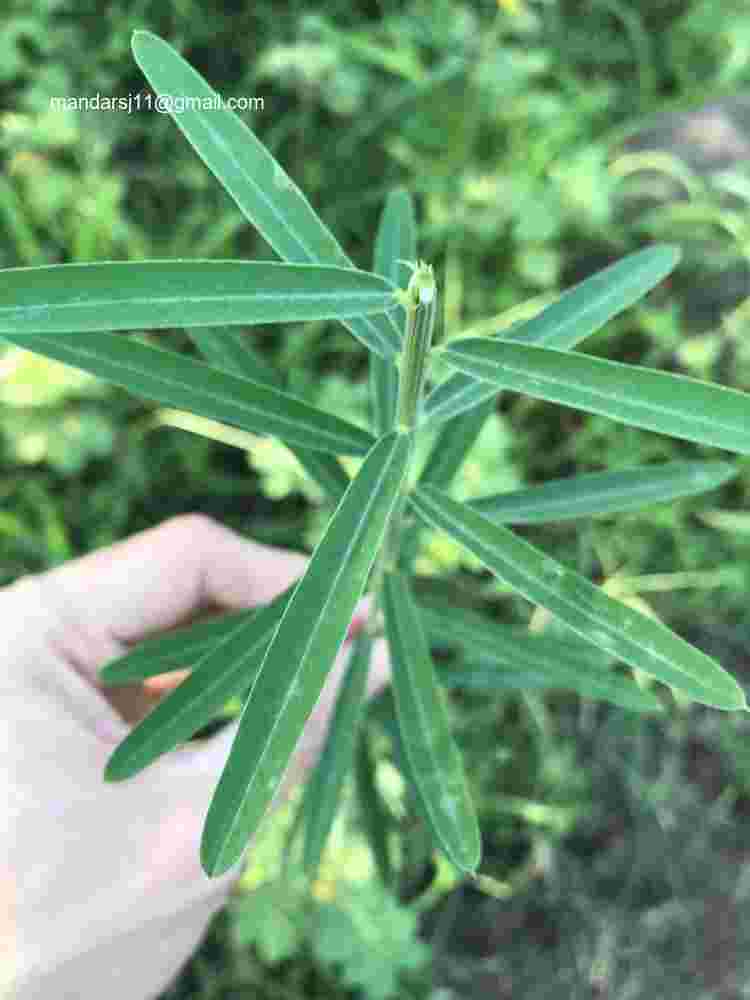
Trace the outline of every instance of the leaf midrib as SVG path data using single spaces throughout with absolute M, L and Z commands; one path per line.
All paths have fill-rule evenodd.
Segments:
M 432 774 L 436 774 L 441 792 L 441 800 L 444 795 L 453 801 L 450 784 L 443 781 L 444 775 L 433 741 L 430 737 L 431 730 L 428 724 L 429 720 L 426 710 L 416 692 L 415 677 L 408 654 L 404 657 L 406 668 L 409 674 L 412 699 L 417 714 L 421 723 L 423 733 L 427 735 L 422 742 L 426 747 L 432 763 Z M 458 821 L 459 808 L 457 806 L 455 819 L 441 807 L 440 813 L 443 817 L 447 816 L 453 827 L 456 835 L 460 840 L 460 825 Z M 430 796 L 422 796 L 423 800 L 435 823 L 435 827 L 439 830 L 439 825 L 435 820 L 435 809 Z M 394 615 L 394 624 L 400 635 L 402 650 L 407 648 L 399 616 Z M 405 740 L 407 747 L 410 741 Z
M 325 264 L 317 253 L 311 251 L 297 229 L 290 224 L 284 214 L 258 183 L 245 169 L 224 140 L 208 122 L 202 110 L 196 110 L 196 115 L 214 142 L 226 151 L 235 167 L 265 205 L 270 209 L 272 214 L 291 238 L 296 241 L 311 263 Z M 377 328 L 376 324 L 367 316 L 350 317 L 352 321 L 358 320 L 370 329 L 372 338 L 378 341 L 387 354 L 390 346 Z M 332 239 L 350 268 L 354 268 L 353 262 L 340 245 L 333 234 L 325 226 L 316 214 L 316 220 Z M 257 223 L 244 209 L 242 204 L 237 200 L 238 207 L 251 224 L 257 228 Z M 212 169 L 209 162 L 191 141 L 193 147 L 207 166 Z M 265 151 L 252 132 L 248 131 L 257 144 L 256 148 L 261 154 Z M 273 242 L 264 231 L 263 235 L 278 253 Z M 295 184 L 284 170 L 283 175 L 291 184 Z M 389 321 L 395 329 L 393 318 L 386 312 Z M 275 169 L 275 163 L 269 159 L 269 165 Z
M 119 359 L 114 360 L 104 356 L 104 362 L 116 366 L 121 369 L 141 374 L 145 373 L 147 377 L 168 387 L 187 388 L 191 391 L 196 391 L 196 387 L 185 382 L 172 380 L 162 375 Z M 210 390 L 204 384 L 199 387 L 200 394 L 211 400 L 226 404 L 230 403 L 240 412 L 268 417 L 268 412 L 261 407 L 256 407 L 239 397 L 226 397 Z M 248 382 L 261 391 L 275 394 L 297 405 L 304 406 L 317 414 L 337 419 L 325 411 L 320 410 L 290 395 L 253 381 L 245 377 L 222 371 L 223 376 Z M 346 441 L 342 434 L 316 426 L 313 430 L 333 443 Z M 283 426 L 299 429 L 300 424 L 294 419 L 275 412 L 272 417 Z M 96 360 L 102 360 L 101 355 L 81 347 L 76 344 L 75 348 L 70 347 L 76 354 Z M 29 335 L 41 341 L 52 340 L 55 346 L 61 346 L 58 340 L 42 335 Z M 352 424 L 362 434 L 369 433 L 356 425 Z M 171 352 L 163 351 L 165 355 L 172 356 Z
M 618 631 L 608 622 L 599 618 L 594 610 L 587 609 L 585 613 L 604 631 L 610 634 L 614 633 L 619 640 L 631 644 L 645 654 L 647 659 L 651 657 L 663 663 L 669 672 L 681 673 L 706 690 L 711 697 L 716 695 L 696 675 L 689 671 L 679 669 L 674 662 L 655 649 L 641 644 L 635 639 Z M 530 578 L 524 570 L 516 565 L 512 559 L 501 556 L 526 580 L 531 582 L 556 597 L 563 604 L 576 610 L 579 606 L 559 592 L 551 590 L 548 585 L 537 577 Z M 482 551 L 487 551 L 488 544 L 471 530 L 458 522 L 448 514 L 444 514 L 438 508 L 438 513 L 442 515 L 470 539 L 474 540 Z M 650 623 L 658 628 L 657 622 Z M 425 496 L 421 493 L 420 500 Z
M 334 583 L 317 619 L 316 625 L 311 631 L 298 667 L 287 687 L 287 692 L 270 728 L 263 748 L 254 768 L 253 775 L 245 790 L 223 843 L 233 838 L 241 816 L 242 806 L 252 792 L 259 772 L 265 760 L 277 729 L 285 712 L 293 691 L 303 670 L 311 647 L 319 631 L 319 624 L 323 619 L 333 597 L 336 586 L 349 562 L 350 553 L 367 523 L 367 516 L 378 495 L 379 489 L 395 458 L 399 442 L 395 442 L 392 454 L 377 480 L 363 511 L 358 530 L 353 534 L 345 550 L 345 557 L 341 561 L 341 565 L 334 577 Z M 279 623 L 274 638 L 283 630 L 285 618 L 293 604 L 297 589 L 292 597 Z M 271 649 L 270 645 L 258 672 L 256 682 L 260 679 Z M 303 585 L 304 577 L 298 583 L 297 588 Z M 249 698 L 246 707 L 251 703 Z
M 593 397 L 596 401 L 601 400 L 614 401 L 637 411 L 651 412 L 693 422 L 699 425 L 722 429 L 736 434 L 739 429 L 736 424 L 726 424 L 714 417 L 704 417 L 699 414 L 687 415 L 666 405 L 650 402 L 644 403 L 620 395 L 616 386 L 606 391 L 587 385 L 580 387 L 580 391 Z M 531 375 L 528 370 L 516 368 L 512 362 L 498 362 L 463 354 L 448 347 L 442 349 L 447 356 L 452 354 L 462 360 L 468 360 L 480 366 L 489 366 L 494 374 L 499 371 L 508 372 L 529 380 L 554 387 L 561 386 L 570 389 L 571 381 L 558 378 L 551 374 L 535 372 Z M 651 369 L 645 369 L 652 375 L 660 376 L 667 380 L 687 381 L 698 386 L 707 386 L 705 382 L 685 376 L 680 376 Z M 600 365 L 632 372 L 632 366 L 602 359 L 594 359 L 584 355 L 577 355 L 596 365 Z M 718 392 L 735 393 L 739 396 L 747 395 L 725 387 L 713 386 Z M 544 348 L 545 351 L 553 351 L 570 356 L 570 352 L 560 351 L 550 348 Z M 524 348 L 529 347 L 533 350 L 533 345 L 518 345 Z M 586 408 L 582 400 L 580 408 Z M 576 403 L 571 403 L 572 408 L 576 408 Z
M 353 291 L 317 292 L 288 292 L 280 291 L 275 293 L 263 292 L 250 292 L 242 294 L 222 294 L 193 296 L 189 295 L 165 296 L 151 294 L 143 297 L 129 296 L 125 298 L 88 298 L 82 302 L 51 302 L 36 303 L 29 305 L 0 308 L 0 318 L 4 316 L 41 310 L 63 311 L 67 309 L 84 309 L 114 305 L 142 306 L 157 303 L 161 305 L 215 303 L 216 302 L 238 302 L 243 303 L 259 301 L 275 303 L 279 300 L 309 302 L 325 301 L 333 298 L 347 300 L 351 299 L 358 300 L 370 297 L 378 301 L 388 293 L 382 292 Z

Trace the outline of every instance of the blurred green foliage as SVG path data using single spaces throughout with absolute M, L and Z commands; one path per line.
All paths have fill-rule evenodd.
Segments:
M 243 115 L 304 190 L 358 265 L 369 268 L 375 224 L 387 190 L 402 183 L 418 197 L 421 253 L 437 267 L 450 334 L 535 296 L 544 300 L 630 251 L 657 239 L 680 243 L 684 261 L 674 276 L 584 345 L 593 355 L 689 374 L 750 391 L 747 325 L 750 122 L 734 133 L 717 111 L 680 137 L 659 129 L 662 112 L 689 112 L 749 90 L 750 13 L 744 0 L 586 0 L 432 0 L 308 3 L 118 0 L 104 7 L 67 0 L 7 0 L 0 40 L 0 266 L 157 257 L 269 257 L 270 251 L 224 194 L 168 117 L 151 112 L 52 111 L 50 96 L 136 94 L 147 89 L 129 49 L 132 29 L 150 28 L 179 48 L 223 96 L 263 96 L 265 110 Z M 565 995 L 602 982 L 612 997 L 694 996 L 688 960 L 674 942 L 696 931 L 694 908 L 707 893 L 725 892 L 730 870 L 702 864 L 724 845 L 750 797 L 746 721 L 687 707 L 667 726 L 565 695 L 542 697 L 454 691 L 450 704 L 486 840 L 487 871 L 507 887 L 508 896 L 486 902 L 496 922 L 515 903 L 527 913 L 541 900 L 553 916 L 560 943 L 542 950 L 527 929 L 499 945 L 512 953 L 494 971 L 497 990 L 512 970 L 515 997 L 540 997 L 554 980 Z M 283 446 L 260 438 L 241 448 L 221 440 L 219 429 L 192 424 L 58 363 L 0 347 L 0 584 L 56 564 L 188 510 L 200 510 L 261 541 L 310 549 L 325 524 L 322 496 Z M 750 466 L 740 459 L 740 476 L 714 494 L 624 515 L 524 529 L 524 534 L 556 558 L 651 609 L 747 684 Z M 422 958 L 412 916 L 390 910 L 374 889 L 349 888 L 343 875 L 326 923 L 304 924 L 296 905 L 271 924 L 247 911 L 233 917 L 234 945 L 218 930 L 168 996 L 191 997 L 313 997 L 470 995 L 478 959 L 434 945 L 443 994 L 415 973 L 387 994 L 382 987 Z M 713 455 L 705 449 L 506 392 L 471 452 L 455 494 L 466 497 L 578 472 Z M 343 331 L 313 324 L 286 331 L 254 329 L 256 349 L 288 375 L 295 393 L 357 419 L 366 405 L 366 352 Z M 451 598 L 520 624 L 529 618 L 526 602 L 499 589 L 446 540 L 425 533 L 419 572 L 457 571 Z M 435 934 L 445 943 L 480 905 L 455 892 Z M 691 764 L 697 745 L 724 769 L 709 790 Z M 690 155 L 709 135 L 734 154 L 717 166 Z M 394 943 L 375 951 L 364 927 L 395 933 Z M 738 921 L 736 955 L 750 954 L 748 920 Z M 158 334 L 179 350 L 193 351 L 183 333 Z M 426 876 L 447 900 L 451 877 Z M 389 743 L 383 739 L 380 770 L 388 774 Z M 398 822 L 412 821 L 402 800 Z M 636 140 L 656 128 L 650 146 Z

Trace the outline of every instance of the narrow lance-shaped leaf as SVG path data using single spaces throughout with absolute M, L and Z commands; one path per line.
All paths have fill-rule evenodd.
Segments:
M 142 770 L 160 756 L 190 738 L 201 728 L 213 719 L 230 698 L 245 693 L 256 677 L 265 653 L 294 590 L 290 587 L 270 604 L 247 620 L 224 625 L 224 634 L 212 641 L 209 648 L 195 661 L 182 661 L 183 668 L 193 666 L 190 675 L 146 716 L 115 749 L 106 766 L 104 776 L 106 781 L 119 781 L 130 777 Z M 119 672 L 122 681 L 127 665 L 123 657 Z M 107 678 L 107 683 L 114 683 L 110 678 L 118 672 L 112 669 Z
M 159 403 L 173 406 L 262 435 L 273 435 L 288 443 L 335 454 L 363 454 L 372 446 L 373 438 L 367 431 L 314 407 L 291 395 L 227 373 L 190 358 L 110 333 L 82 333 L 70 338 L 36 335 L 0 335 L 18 346 L 90 372 L 99 377 Z
M 242 624 L 246 624 L 260 613 L 257 608 L 225 615 L 206 621 L 199 621 L 167 633 L 149 638 L 102 668 L 99 673 L 99 681 L 104 685 L 120 685 L 142 680 L 165 673 L 194 667 L 208 651 L 224 640 L 228 633 Z
M 262 385 L 284 390 L 285 381 L 281 374 L 251 347 L 247 335 L 233 329 L 210 330 L 189 330 L 189 335 L 209 363 L 224 370 L 247 378 Z M 311 477 L 335 503 L 339 502 L 349 483 L 349 476 L 338 460 L 333 456 L 295 446 L 290 446 L 296 458 Z
M 479 405 L 465 411 L 442 425 L 432 446 L 419 478 L 420 485 L 431 484 L 445 489 L 451 483 L 477 439 L 490 415 L 495 411 L 496 401 L 494 395 Z M 421 523 L 416 519 L 403 530 L 400 558 L 400 567 L 409 571 L 418 552 Z
M 416 228 L 413 203 L 410 194 L 404 189 L 398 188 L 388 195 L 376 237 L 373 270 L 399 285 L 405 267 L 402 261 L 416 261 Z M 370 385 L 375 425 L 379 433 L 385 433 L 394 427 L 398 390 L 398 371 L 393 361 L 370 354 Z M 399 314 L 402 337 L 404 312 Z
M 433 426 L 451 420 L 472 409 L 497 397 L 498 389 L 493 383 L 487 382 L 461 372 L 453 372 L 450 376 L 434 387 L 427 397 L 423 405 L 420 425 Z M 506 332 L 508 336 L 514 328 L 510 327 Z
M 354 766 L 355 786 L 359 808 L 360 821 L 366 833 L 381 880 L 385 886 L 393 886 L 394 876 L 388 842 L 388 833 L 394 825 L 394 819 L 379 793 L 375 777 L 376 773 L 376 762 L 371 754 L 366 727 L 361 727 L 356 749 Z
M 67 264 L 29 268 L 11 268 L 0 271 L 0 333 L 60 334 L 66 337 L 78 332 L 176 328 L 199 326 L 280 323 L 342 318 L 394 308 L 394 285 L 383 277 L 351 268 L 230 260 L 159 260 L 155 261 Z
M 214 878 L 240 858 L 280 783 L 294 749 L 346 633 L 355 606 L 362 593 L 408 468 L 412 446 L 411 436 L 394 432 L 376 442 L 334 513 L 287 608 L 266 655 L 257 680 L 241 714 L 238 731 L 208 811 L 201 846 L 201 860 L 205 873 Z
M 440 664 L 437 680 L 444 686 L 483 690 L 511 690 L 544 689 L 571 690 L 585 697 L 604 700 L 629 710 L 643 712 L 663 712 L 662 702 L 655 693 L 640 688 L 632 677 L 611 671 L 612 656 L 588 643 L 543 633 L 535 633 L 512 626 L 493 624 L 458 609 L 442 609 L 438 611 L 420 606 L 420 614 L 429 636 L 461 650 L 462 655 L 458 665 Z
M 602 415 L 624 424 L 744 454 L 750 454 L 750 394 L 711 384 L 689 377 L 586 356 L 546 347 L 529 346 L 498 340 L 468 338 L 437 349 L 448 363 L 467 373 L 491 381 L 499 388 L 505 388 L 577 409 Z
M 234 329 L 230 327 L 221 327 L 214 329 L 199 328 L 187 330 L 190 337 L 208 363 L 229 372 L 249 379 L 260 384 L 283 390 L 285 386 L 283 377 L 271 364 L 255 350 L 247 331 Z
M 694 462 L 675 461 L 658 465 L 645 465 L 619 470 L 587 474 L 549 481 L 539 485 L 467 501 L 469 507 L 499 523 L 538 523 L 582 517 L 607 515 L 641 508 L 647 505 L 701 493 L 719 486 L 736 476 L 737 470 L 728 463 L 720 461 Z
M 338 503 L 347 489 L 350 482 L 350 477 L 339 461 L 335 457 L 318 451 L 296 448 L 294 452 L 299 462 L 308 474 L 322 489 L 334 503 Z
M 352 262 L 315 212 L 302 192 L 245 123 L 227 107 L 216 92 L 167 42 L 146 31 L 135 31 L 132 40 L 132 49 L 136 61 L 156 93 L 167 100 L 169 113 L 202 160 L 233 199 L 243 213 L 280 257 L 290 262 L 352 267 Z M 399 348 L 398 330 L 393 317 L 382 314 L 341 320 L 348 330 L 371 350 L 385 357 L 393 355 Z M 175 99 L 187 98 L 180 107 Z
M 525 665 L 489 659 L 467 663 L 456 669 L 439 668 L 438 681 L 445 687 L 489 691 L 561 690 L 572 691 L 586 698 L 604 701 L 624 709 L 641 713 L 661 713 L 665 710 L 657 695 L 638 686 L 632 677 L 617 673 L 598 670 L 582 664 L 573 665 L 552 659 L 539 663 Z
M 639 300 L 675 268 L 681 257 L 679 248 L 669 245 L 657 245 L 631 254 L 586 279 L 564 293 L 530 320 L 519 322 L 496 335 L 505 340 L 566 350 L 576 346 L 611 319 Z M 483 383 L 470 374 L 456 372 L 435 388 L 425 402 L 424 419 L 432 423 L 445 420 L 497 394 L 497 386 Z
M 378 696 L 368 708 L 368 713 L 390 740 L 393 764 L 401 776 L 405 791 L 405 805 L 408 813 L 413 814 L 421 820 L 422 829 L 410 829 L 401 838 L 401 848 L 399 862 L 399 891 L 406 889 L 416 870 L 420 868 L 425 871 L 436 845 L 432 827 L 432 821 L 410 761 L 405 749 L 392 685 Z
M 346 778 L 351 769 L 363 705 L 372 647 L 372 637 L 364 629 L 356 639 L 344 679 L 339 690 L 325 745 L 314 770 L 307 783 L 303 800 L 305 822 L 304 865 L 308 875 L 314 876 L 318 869 L 325 844 L 335 818 L 342 789 Z
M 470 551 L 501 580 L 531 601 L 547 609 L 584 638 L 632 666 L 683 692 L 695 701 L 727 710 L 747 708 L 743 691 L 732 677 L 712 659 L 690 645 L 659 622 L 609 597 L 604 591 L 573 571 L 568 569 L 507 529 L 431 487 L 423 487 L 410 496 L 411 505 L 427 524 L 444 531 Z
M 463 871 L 474 872 L 479 863 L 481 851 L 479 830 L 459 751 L 452 736 L 444 697 L 437 682 L 426 639 L 406 577 L 401 574 L 386 572 L 383 584 L 383 610 L 392 659 L 392 680 L 402 741 L 436 841 L 455 865 Z
M 613 656 L 574 635 L 564 637 L 543 632 L 530 632 L 526 626 L 500 624 L 488 621 L 485 616 L 459 608 L 440 607 L 439 609 L 419 604 L 419 614 L 431 641 L 440 645 L 460 646 L 469 660 L 476 661 L 495 657 L 509 662 L 518 655 L 536 660 L 558 656 L 571 663 L 585 663 L 588 667 L 606 671 L 613 662 Z

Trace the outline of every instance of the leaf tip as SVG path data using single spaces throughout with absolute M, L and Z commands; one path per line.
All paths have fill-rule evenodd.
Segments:
M 141 63 L 142 58 L 146 56 L 149 48 L 153 49 L 158 48 L 172 48 L 161 37 L 145 29 L 135 29 L 132 34 L 131 39 L 131 50 L 136 61 L 145 74 L 145 70 Z
M 200 847 L 200 864 L 207 877 L 214 879 L 220 877 L 228 871 L 237 860 L 241 857 L 241 853 L 235 857 L 231 856 L 224 850 L 210 839 L 205 838 L 205 831 Z
M 141 44 L 145 41 L 154 39 L 157 37 L 147 30 L 141 29 L 136 29 L 132 31 L 131 40 L 131 49 L 135 52 L 137 46 Z
M 115 755 L 113 755 L 106 764 L 103 776 L 104 783 L 116 783 L 124 780 L 131 775 L 123 771 L 122 767 L 118 767 L 118 762 L 114 759 Z
M 670 257 L 669 271 L 665 273 L 665 278 L 675 269 L 682 259 L 682 249 L 678 244 L 665 243 L 659 244 L 653 249 L 660 251 Z
M 129 779 L 143 769 L 144 765 L 137 762 L 133 757 L 131 743 L 126 753 L 123 749 L 128 741 L 126 736 L 118 745 L 110 756 L 105 766 L 104 775 L 104 781 L 108 783 L 120 782 Z

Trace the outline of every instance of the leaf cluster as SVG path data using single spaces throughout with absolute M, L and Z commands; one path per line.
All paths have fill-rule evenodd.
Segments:
M 268 809 L 348 629 L 355 606 L 369 585 L 377 610 L 352 655 L 323 754 L 304 803 L 306 866 L 315 872 L 346 775 L 355 767 L 383 880 L 389 883 L 388 814 L 381 806 L 367 750 L 363 698 L 372 642 L 381 610 L 393 668 L 392 731 L 397 735 L 404 772 L 429 835 L 459 870 L 475 875 L 480 861 L 480 835 L 463 763 L 451 731 L 447 687 L 558 687 L 643 712 L 663 711 L 661 684 L 689 699 L 724 710 L 747 709 L 743 690 L 721 666 L 650 616 L 621 603 L 505 526 L 600 515 L 705 492 L 729 480 L 736 470 L 724 460 L 626 468 L 458 502 L 448 490 L 503 388 L 608 418 L 615 422 L 750 455 L 750 399 L 742 392 L 686 377 L 595 358 L 574 351 L 582 341 L 649 291 L 678 265 L 679 251 L 670 245 L 640 250 L 578 284 L 532 317 L 481 337 L 459 333 L 431 346 L 433 293 L 410 298 L 399 287 L 404 262 L 417 261 L 415 213 L 409 193 L 397 189 L 386 199 L 370 271 L 358 270 L 292 179 L 240 119 L 229 110 L 199 103 L 216 96 L 204 79 L 166 43 L 148 32 L 134 33 L 134 57 L 156 93 L 199 99 L 173 118 L 199 156 L 283 262 L 170 260 L 7 269 L 1 273 L 0 338 L 64 362 L 146 397 L 240 429 L 282 440 L 336 506 L 303 577 L 268 606 L 154 639 L 103 669 L 102 683 L 124 684 L 187 666 L 192 672 L 114 751 L 104 774 L 108 781 L 126 780 L 196 733 L 233 696 L 244 701 L 237 735 L 208 810 L 200 852 L 204 871 L 215 878 L 239 860 Z M 373 425 L 369 430 L 300 399 L 254 352 L 238 328 L 252 324 L 337 320 L 369 351 Z M 502 626 L 467 630 L 459 612 L 447 613 L 437 625 L 415 596 L 413 563 L 422 527 L 440 530 L 466 549 L 504 585 L 552 614 L 572 632 L 566 641 Z M 474 663 L 451 677 L 441 676 L 431 657 L 429 635 L 441 626 L 477 655 Z M 201 362 L 128 338 L 122 331 L 185 328 L 204 358 Z M 412 475 L 415 441 L 423 431 L 437 432 L 417 483 Z M 422 398 L 423 375 L 437 361 L 453 371 Z M 364 457 L 353 478 L 339 460 L 343 454 Z M 408 284 L 426 278 L 420 264 Z M 634 673 L 612 671 L 618 661 Z

